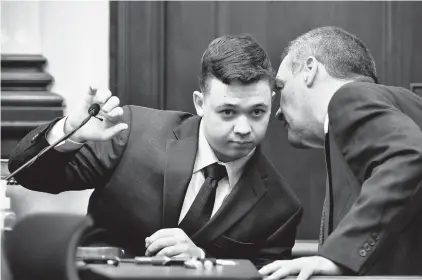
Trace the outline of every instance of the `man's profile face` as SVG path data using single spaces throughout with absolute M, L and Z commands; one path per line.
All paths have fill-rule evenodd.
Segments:
M 238 83 L 232 83 L 228 85 L 215 78 L 209 78 L 208 83 L 208 92 L 203 94 L 203 103 L 198 113 L 202 118 L 205 137 L 219 159 L 224 162 L 236 160 L 245 156 L 250 152 L 261 142 L 265 135 L 267 128 L 271 111 L 272 92 L 268 80 L 264 79 L 251 84 L 245 85 Z
M 288 140 L 291 145 L 297 148 L 308 148 L 309 146 L 304 143 L 310 136 L 311 130 L 311 122 L 310 111 L 312 108 L 309 96 L 309 90 L 305 84 L 303 75 L 294 73 L 292 73 L 291 64 L 291 56 L 287 55 L 280 65 L 275 82 L 275 89 L 280 92 L 280 107 L 276 114 L 276 117 L 283 122 L 288 134 Z

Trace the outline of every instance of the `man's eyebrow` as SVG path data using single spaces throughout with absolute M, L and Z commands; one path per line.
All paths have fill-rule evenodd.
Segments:
M 239 107 L 235 105 L 230 103 L 224 103 L 222 104 L 218 106 L 217 105 L 217 109 L 223 108 L 227 108 L 227 107 L 231 108 L 235 108 Z
M 239 106 L 233 104 L 227 103 L 223 103 L 225 104 L 222 104 L 218 106 L 217 105 L 217 109 L 230 108 L 237 109 Z M 259 104 L 255 104 L 250 108 L 255 108 L 262 107 L 267 108 L 269 107 L 268 104 L 262 103 L 257 103 Z
M 259 103 L 257 104 L 256 104 L 252 106 L 253 108 L 262 107 L 268 108 L 269 107 L 268 104 L 263 103 Z

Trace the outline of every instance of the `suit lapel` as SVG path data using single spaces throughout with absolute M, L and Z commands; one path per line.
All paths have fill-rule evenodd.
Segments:
M 330 213 L 332 216 L 331 223 L 332 221 L 332 228 L 336 227 L 340 220 L 343 218 L 343 214 L 347 212 L 354 200 L 351 195 L 352 193 L 352 186 L 361 186 L 357 183 L 356 178 L 353 173 L 346 161 L 345 157 L 340 150 L 333 136 L 331 136 L 330 145 L 331 178 L 331 186 L 332 212 Z M 357 187 L 356 190 L 361 188 Z
M 198 134 L 200 121 L 200 117 L 192 117 L 184 122 L 174 130 L 175 139 L 168 139 L 166 142 L 166 159 L 163 194 L 163 228 L 177 227 L 180 213 L 188 185 L 191 178 L 197 150 L 198 140 Z
M 257 162 L 260 156 L 260 152 L 257 148 L 254 155 L 247 164 L 239 181 L 224 201 L 222 205 L 208 223 L 196 233 L 192 236 L 192 240 L 198 244 L 211 241 L 224 233 L 229 228 L 241 218 L 248 213 L 251 208 L 262 198 L 266 191 L 265 187 L 257 167 Z
M 350 202 L 351 194 L 350 185 L 354 176 L 345 161 L 344 156 L 339 149 L 332 133 L 328 133 L 327 135 L 325 151 L 326 152 L 327 172 L 326 197 L 326 202 L 324 214 L 325 225 L 324 226 L 324 236 L 327 237 L 342 218 L 342 214 L 350 207 Z

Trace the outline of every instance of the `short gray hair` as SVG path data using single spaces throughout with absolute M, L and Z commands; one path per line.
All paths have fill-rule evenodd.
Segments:
M 361 40 L 354 35 L 340 28 L 328 26 L 314 29 L 306 33 L 291 41 L 283 53 L 282 58 L 291 53 L 293 57 L 291 67 L 293 73 L 300 72 L 304 65 L 303 61 L 307 57 L 311 55 L 324 65 L 327 71 L 332 77 L 342 79 L 353 79 L 362 76 L 370 77 L 378 84 L 378 78 L 376 72 L 375 62 L 369 50 Z

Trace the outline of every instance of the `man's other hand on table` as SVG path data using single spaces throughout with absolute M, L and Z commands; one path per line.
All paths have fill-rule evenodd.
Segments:
M 156 256 L 179 257 L 191 257 L 204 258 L 205 254 L 203 250 L 195 245 L 185 232 L 179 228 L 168 228 L 164 229 L 161 229 L 145 239 L 145 245 L 146 249 L 145 256 Z
M 259 271 L 265 278 L 263 279 L 281 279 L 293 275 L 298 275 L 297 280 L 305 280 L 309 279 L 313 275 L 330 275 L 330 276 L 342 274 L 342 269 L 337 265 L 330 260 L 319 256 L 314 256 L 310 257 L 305 257 L 299 258 L 292 260 L 278 260 L 271 263 L 261 268 Z

